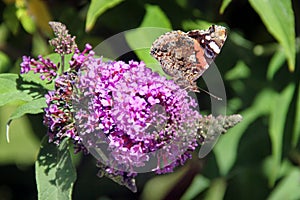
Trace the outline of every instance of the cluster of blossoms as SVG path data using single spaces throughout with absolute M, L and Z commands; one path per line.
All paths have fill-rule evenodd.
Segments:
M 49 141 L 59 145 L 64 138 L 69 138 L 74 142 L 76 150 L 91 154 L 98 160 L 99 176 L 104 175 L 129 188 L 133 191 L 136 191 L 135 181 L 134 177 L 140 172 L 154 171 L 158 174 L 172 172 L 176 166 L 183 165 L 197 146 L 197 138 L 203 144 L 205 133 L 198 128 L 208 123 L 199 113 L 196 101 L 188 95 L 187 91 L 181 88 L 172 81 L 153 72 L 142 62 L 131 61 L 127 63 L 120 61 L 111 61 L 105 62 L 100 58 L 96 58 L 90 45 L 86 45 L 85 49 L 81 52 L 76 48 L 75 37 L 70 36 L 65 26 L 60 23 L 52 22 L 51 26 L 57 37 L 49 42 L 55 47 L 55 52 L 60 54 L 62 59 L 61 64 L 55 64 L 49 59 L 45 59 L 40 55 L 38 60 L 24 56 L 21 65 L 21 73 L 27 73 L 31 71 L 40 74 L 40 78 L 49 82 L 54 82 L 55 89 L 45 94 L 47 106 L 44 110 L 44 123 L 48 128 Z M 69 62 L 68 70 L 63 72 L 64 55 L 71 53 L 75 52 Z M 57 72 L 62 67 L 62 73 Z
M 23 61 L 21 64 L 21 74 L 27 73 L 30 71 L 34 71 L 32 72 L 40 74 L 40 78 L 43 80 L 51 81 L 55 79 L 58 76 L 57 71 L 59 67 L 59 66 L 53 63 L 50 59 L 46 59 L 41 56 L 38 56 L 38 60 L 33 59 L 28 56 L 23 56 Z
M 44 123 L 48 128 L 49 141 L 58 144 L 65 138 L 70 138 L 76 145 L 78 151 L 82 150 L 95 156 L 99 163 L 100 175 L 105 175 L 113 179 L 135 191 L 134 177 L 140 172 L 154 171 L 158 174 L 172 172 L 175 166 L 184 164 L 187 159 L 191 157 L 191 153 L 197 146 L 197 123 L 201 116 L 197 110 L 197 102 L 189 96 L 185 90 L 181 88 L 172 81 L 153 72 L 142 62 L 131 61 L 127 63 L 120 61 L 113 61 L 103 62 L 101 58 L 96 59 L 90 45 L 87 45 L 82 53 L 76 47 L 69 63 L 69 70 L 59 75 L 60 64 L 55 64 L 50 60 L 39 56 L 39 60 L 24 56 L 21 65 L 21 74 L 31 71 L 40 74 L 41 80 L 54 81 L 55 89 L 45 94 L 47 106 L 44 110 Z M 68 54 L 74 46 L 69 44 L 73 41 L 53 40 L 57 43 L 68 44 L 68 48 L 64 48 L 60 45 L 56 45 L 58 53 L 63 54 L 62 49 Z M 68 36 L 68 40 L 74 39 Z
M 124 171 L 143 172 L 151 165 L 156 173 L 165 173 L 172 172 L 175 167 L 184 163 L 187 159 L 191 157 L 191 152 L 195 150 L 196 146 L 197 123 L 201 117 L 198 111 L 196 102 L 182 89 L 172 81 L 168 80 L 147 68 L 143 62 L 130 61 L 128 64 L 121 61 L 116 61 L 104 62 L 99 58 L 89 57 L 88 61 L 84 63 L 79 73 L 78 83 L 76 83 L 76 98 L 72 99 L 75 111 L 76 127 L 85 146 L 96 158 L 110 168 L 105 170 L 118 175 L 123 175 Z M 103 143 L 107 143 L 106 147 Z
M 202 118 L 197 110 L 197 104 L 195 100 L 189 96 L 185 90 L 181 88 L 172 81 L 153 72 L 145 66 L 143 62 L 131 61 L 127 63 L 120 61 L 115 61 L 103 62 L 101 58 L 89 57 L 79 70 L 77 82 L 73 94 L 74 117 L 76 122 L 76 128 L 83 143 L 90 153 L 94 155 L 99 162 L 101 173 L 109 177 L 118 177 L 120 182 L 128 187 L 132 190 L 135 190 L 133 177 L 139 172 L 154 171 L 158 174 L 172 172 L 175 166 L 184 164 L 187 159 L 191 158 L 191 154 L 195 149 L 197 145 L 197 119 Z
M 75 51 L 73 56 L 69 63 L 70 67 L 70 70 L 58 76 L 58 71 L 60 67 L 60 63 L 55 64 L 49 59 L 45 59 L 40 55 L 38 61 L 32 58 L 23 55 L 23 61 L 21 64 L 21 74 L 27 73 L 30 71 L 40 74 L 40 78 L 44 81 L 47 76 L 47 81 L 51 82 L 54 81 L 55 90 L 50 91 L 45 95 L 47 106 L 44 110 L 45 113 L 44 118 L 44 123 L 48 129 L 49 142 L 52 142 L 58 145 L 65 137 L 71 138 L 76 146 L 75 147 L 76 151 L 85 150 L 84 146 L 81 143 L 81 139 L 78 135 L 77 131 L 75 127 L 75 122 L 73 116 L 73 109 L 72 100 L 74 83 L 77 78 L 77 72 L 80 67 L 85 61 L 88 57 L 95 56 L 91 49 L 92 48 L 88 43 L 84 49 L 81 53 L 78 49 L 73 50 Z

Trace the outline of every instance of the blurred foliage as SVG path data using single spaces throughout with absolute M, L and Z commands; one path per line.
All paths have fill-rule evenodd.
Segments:
M 14 83 L 18 78 L 20 61 L 23 54 L 36 57 L 40 54 L 49 55 L 51 49 L 47 43 L 52 34 L 48 24 L 48 20 L 55 20 L 66 24 L 71 33 L 77 37 L 76 41 L 82 50 L 86 42 L 95 47 L 108 37 L 130 29 L 149 26 L 170 29 L 190 30 L 207 28 L 209 24 L 220 24 L 229 28 L 229 36 L 221 53 L 215 61 L 224 79 L 228 99 L 227 114 L 243 114 L 244 120 L 219 139 L 212 152 L 202 160 L 198 159 L 196 153 L 189 163 L 172 174 L 154 177 L 153 174 L 139 174 L 137 182 L 139 191 L 135 194 L 105 178 L 101 179 L 96 177 L 97 170 L 91 158 L 85 157 L 77 162 L 77 181 L 74 185 L 73 199 L 131 199 L 135 198 L 150 199 L 178 198 L 189 199 L 300 199 L 300 152 L 299 148 L 300 126 L 300 71 L 299 67 L 300 27 L 300 3 L 296 0 L 268 0 L 212 1 L 206 0 L 146 1 L 122 0 L 80 1 L 3 0 L 0 4 L 1 16 L 0 29 L 0 74 L 0 117 L 0 134 L 0 199 L 37 199 L 37 191 L 33 165 L 39 150 L 39 142 L 46 132 L 46 128 L 42 124 L 42 114 L 32 115 L 41 112 L 44 105 L 38 102 L 41 97 L 34 95 L 36 91 L 28 91 L 27 84 L 40 84 L 33 80 L 19 84 L 24 87 L 21 93 Z M 148 32 L 133 32 L 124 35 L 128 46 L 133 49 L 137 42 L 153 43 L 153 35 Z M 147 49 L 125 54 L 118 59 L 124 60 L 139 59 L 151 62 Z M 208 96 L 201 92 L 199 99 L 201 110 L 209 112 L 210 105 Z M 9 145 L 5 141 L 6 123 L 11 119 L 15 119 L 27 113 L 33 113 L 12 121 L 10 130 L 11 136 Z M 198 84 L 204 89 L 201 79 Z M 52 88 L 44 85 L 46 89 Z

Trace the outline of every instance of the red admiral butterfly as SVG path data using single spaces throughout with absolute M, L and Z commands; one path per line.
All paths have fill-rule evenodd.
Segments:
M 223 45 L 227 37 L 226 27 L 213 25 L 206 30 L 193 30 L 186 33 L 181 31 L 172 31 L 160 36 L 152 45 L 150 53 L 153 57 L 159 61 L 165 73 L 173 77 L 178 84 L 186 87 L 194 91 L 199 91 L 196 85 L 196 81 L 206 70 L 220 52 Z

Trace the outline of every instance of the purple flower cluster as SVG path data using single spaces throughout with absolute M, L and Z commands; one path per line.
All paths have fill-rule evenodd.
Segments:
M 69 70 L 61 75 L 57 74 L 59 64 L 55 65 L 51 60 L 39 57 L 39 61 L 24 56 L 21 65 L 21 73 L 27 73 L 31 71 L 41 74 L 41 80 L 54 81 L 55 89 L 46 94 L 47 107 L 45 108 L 44 123 L 48 128 L 49 141 L 58 144 L 65 138 L 69 138 L 74 142 L 76 150 L 91 153 L 98 161 L 101 174 L 115 180 L 120 184 L 125 185 L 133 191 L 136 190 L 134 177 L 140 172 L 154 171 L 158 174 L 172 172 L 174 167 L 184 164 L 187 159 L 191 158 L 191 153 L 197 146 L 197 138 L 198 124 L 201 117 L 198 111 L 196 101 L 188 95 L 187 91 L 181 88 L 172 81 L 153 72 L 142 62 L 131 61 L 127 63 L 120 61 L 103 62 L 101 58 L 95 58 L 91 45 L 87 45 L 81 53 L 77 48 L 69 64 Z
M 156 163 L 152 170 L 158 173 L 164 173 L 171 172 L 174 167 L 184 163 L 187 159 L 191 157 L 191 153 L 197 146 L 196 138 L 198 119 L 202 118 L 197 109 L 197 105 L 194 99 L 188 96 L 187 92 L 172 81 L 158 75 L 147 68 L 143 62 L 130 61 L 128 64 L 121 61 L 104 62 L 100 59 L 90 58 L 84 64 L 80 71 L 78 81 L 76 85 L 76 98 L 74 98 L 76 126 L 83 143 L 90 152 L 94 152 L 98 160 L 111 168 L 105 170 L 116 175 L 121 175 L 125 172 L 141 172 L 138 170 L 146 166 L 156 157 Z
M 46 99 L 47 106 L 44 110 L 45 113 L 44 118 L 44 124 L 48 127 L 49 142 L 53 142 L 57 144 L 61 142 L 63 138 L 67 137 L 72 139 L 77 142 L 80 142 L 80 138 L 77 134 L 76 130 L 74 126 L 74 121 L 72 111 L 72 98 L 71 100 L 73 90 L 72 81 L 77 77 L 72 73 L 66 73 L 58 77 L 55 81 L 55 91 L 50 91 L 45 95 Z
M 23 62 L 20 64 L 21 68 L 21 74 L 28 73 L 29 71 L 33 71 L 34 73 L 38 73 L 40 74 L 40 78 L 43 80 L 48 79 L 46 80 L 50 81 L 54 80 L 57 76 L 58 75 L 57 73 L 59 66 L 59 65 L 54 64 L 49 58 L 45 59 L 40 55 L 39 57 L 38 55 L 38 60 L 25 56 L 23 56 Z
M 61 75 L 58 75 L 59 65 L 54 64 L 51 60 L 45 59 L 41 56 L 39 56 L 39 62 L 26 56 L 23 56 L 23 61 L 21 64 L 21 74 L 26 73 L 30 71 L 41 74 L 41 79 L 44 80 L 46 76 L 49 82 L 54 81 L 55 89 L 52 91 L 50 91 L 45 95 L 46 99 L 47 106 L 44 110 L 45 113 L 44 118 L 44 123 L 48 129 L 49 142 L 53 142 L 58 145 L 64 138 L 68 138 L 72 139 L 75 145 L 76 151 L 87 151 L 82 144 L 81 146 L 81 139 L 78 135 L 77 131 L 74 125 L 73 108 L 72 102 L 73 92 L 73 87 L 74 83 L 77 78 L 77 71 L 88 58 L 94 56 L 94 52 L 90 50 L 93 48 L 88 44 L 87 44 L 84 50 L 81 53 L 77 48 L 69 63 L 70 67 L 69 71 L 65 72 Z

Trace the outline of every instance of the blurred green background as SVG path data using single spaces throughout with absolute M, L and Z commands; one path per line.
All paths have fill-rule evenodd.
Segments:
M 3 0 L 0 4 L 1 15 L 0 32 L 0 73 L 19 73 L 22 55 L 30 55 L 35 57 L 52 53 L 47 41 L 53 36 L 47 21 L 53 20 L 63 22 L 68 28 L 70 33 L 76 36 L 77 43 L 82 50 L 86 42 L 94 46 L 109 37 L 126 30 L 141 27 L 158 27 L 188 31 L 192 29 L 206 29 L 211 24 L 219 24 L 229 28 L 229 36 L 220 54 L 215 61 L 224 81 L 228 99 L 227 114 L 241 113 L 245 119 L 221 137 L 211 153 L 200 161 L 196 153 L 191 161 L 171 174 L 158 176 L 151 174 L 140 174 L 137 179 L 138 192 L 134 193 L 106 178 L 98 178 L 94 159 L 90 157 L 74 156 L 77 172 L 77 179 L 73 192 L 73 199 L 224 199 L 300 199 L 300 151 L 299 147 L 300 125 L 300 68 L 299 64 L 300 30 L 300 2 L 296 0 L 264 0 L 223 0 L 172 0 L 159 1 L 131 0 L 101 0 L 95 1 L 77 0 L 73 1 Z M 42 114 L 34 115 L 27 115 L 13 121 L 10 125 L 10 143 L 8 144 L 5 137 L 6 124 L 10 116 L 25 101 L 16 101 L 8 104 L 0 104 L 0 200 L 13 199 L 37 199 L 34 165 L 41 140 L 46 133 L 46 129 L 42 123 Z M 131 52 L 121 57 L 122 60 L 138 59 L 148 61 L 150 57 L 144 52 Z M 203 113 L 210 113 L 209 96 L 201 92 L 199 96 L 200 107 Z M 9 85 L 0 85 L 0 98 L 4 96 Z M 127 42 L 130 47 L 134 42 L 129 36 Z M 199 86 L 206 88 L 200 77 Z M 147 36 L 137 39 L 147 40 Z

